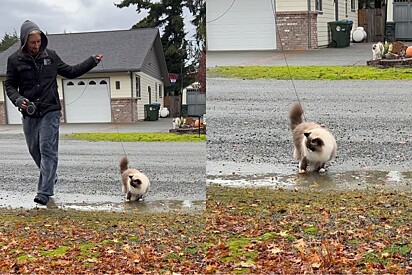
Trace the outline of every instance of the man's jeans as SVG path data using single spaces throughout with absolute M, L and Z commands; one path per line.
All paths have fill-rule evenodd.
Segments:
M 53 111 L 40 118 L 25 117 L 22 119 L 23 123 L 23 129 L 29 151 L 33 159 L 40 170 L 40 174 L 38 184 L 38 196 L 40 196 L 46 201 L 48 201 L 48 197 L 54 195 L 54 185 L 57 180 L 57 176 L 56 174 L 58 162 L 58 153 L 59 131 L 61 112 L 59 111 Z

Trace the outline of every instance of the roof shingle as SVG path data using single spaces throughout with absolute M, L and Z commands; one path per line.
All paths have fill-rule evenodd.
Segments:
M 160 52 L 163 52 L 162 45 L 155 41 L 161 41 L 155 37 L 159 36 L 158 28 L 145 28 L 143 29 L 137 29 L 114 31 L 88 32 L 80 33 L 54 34 L 47 35 L 48 39 L 48 48 L 55 50 L 64 62 L 70 65 L 78 64 L 93 54 L 100 54 L 104 55 L 102 64 L 94 68 L 91 72 L 111 72 L 140 71 L 143 65 L 145 58 L 151 47 L 160 48 Z M 20 41 L 0 54 L 0 76 L 5 76 L 7 68 L 7 60 L 10 55 L 18 49 L 20 45 Z M 166 66 L 165 62 L 162 62 L 161 67 Z M 164 55 L 160 61 L 164 60 Z

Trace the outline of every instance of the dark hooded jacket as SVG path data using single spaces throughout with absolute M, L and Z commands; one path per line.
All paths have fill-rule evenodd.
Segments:
M 36 113 L 30 116 L 38 117 L 42 117 L 48 112 L 62 109 L 59 98 L 57 82 L 57 75 L 70 79 L 78 77 L 86 73 L 97 65 L 96 59 L 92 56 L 81 63 L 73 66 L 64 63 L 60 58 L 55 51 L 47 48 L 48 40 L 45 34 L 41 32 L 41 47 L 37 56 L 31 56 L 25 48 L 29 33 L 35 30 L 41 31 L 37 25 L 27 19 L 21 26 L 20 35 L 21 47 L 8 58 L 7 69 L 7 75 L 5 83 L 6 92 L 11 101 L 17 106 L 16 101 L 21 95 L 36 105 Z M 24 110 L 23 113 L 24 117 L 28 115 Z

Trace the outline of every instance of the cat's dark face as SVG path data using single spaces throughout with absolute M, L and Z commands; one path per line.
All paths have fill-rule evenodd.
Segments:
M 306 138 L 306 142 L 305 144 L 307 148 L 311 151 L 316 152 L 321 152 L 324 145 L 324 144 L 323 140 L 318 137 L 312 137 L 310 132 L 305 132 L 304 135 Z
M 129 174 L 129 182 L 131 186 L 135 188 L 139 188 L 141 186 L 142 182 L 140 179 L 135 176 L 136 175 L 131 174 L 130 176 Z

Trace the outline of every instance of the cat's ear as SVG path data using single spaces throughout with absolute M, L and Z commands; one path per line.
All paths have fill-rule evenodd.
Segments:
M 309 137 L 310 133 L 311 132 L 305 132 L 304 135 L 305 137 Z

